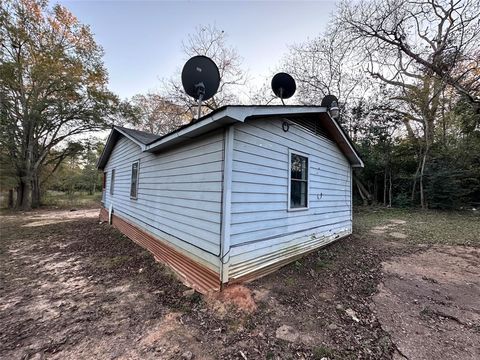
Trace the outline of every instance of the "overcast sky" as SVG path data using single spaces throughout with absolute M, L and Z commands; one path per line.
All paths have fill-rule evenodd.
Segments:
M 79 1 L 59 1 L 77 16 L 82 23 L 90 25 L 97 41 L 105 50 L 105 63 L 109 72 L 110 89 L 123 98 L 160 88 L 160 79 L 170 77 L 186 60 L 182 52 L 182 41 L 200 25 L 214 24 L 228 34 L 228 43 L 236 48 L 243 59 L 244 68 L 248 71 L 254 85 L 260 85 L 276 66 L 291 44 L 313 38 L 324 30 L 330 15 L 335 9 L 335 1 L 300 1 L 282 2 L 276 1 L 254 2 L 233 2 L 229 1 L 213 2 L 187 1 Z

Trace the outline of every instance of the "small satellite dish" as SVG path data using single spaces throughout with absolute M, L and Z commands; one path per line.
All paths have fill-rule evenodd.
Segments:
M 322 99 L 321 106 L 324 107 L 330 108 L 333 102 L 335 102 L 338 107 L 338 100 L 336 96 L 332 95 L 327 95 Z
M 181 76 L 184 89 L 187 94 L 195 99 L 199 104 L 199 113 L 200 115 L 201 102 L 209 99 L 214 96 L 218 89 L 220 81 L 220 74 L 217 66 L 214 61 L 205 56 L 199 55 L 191 58 L 184 65 Z
M 322 99 L 321 106 L 327 108 L 332 118 L 337 120 L 339 118 L 340 112 L 338 104 L 338 100 L 336 96 L 332 95 L 328 94 L 330 95 L 327 95 Z
M 295 81 L 291 75 L 281 72 L 283 73 L 277 73 L 272 79 L 271 86 L 273 91 L 275 95 L 281 99 L 283 104 L 283 99 L 287 99 L 291 97 L 295 93 L 296 89 L 296 85 Z

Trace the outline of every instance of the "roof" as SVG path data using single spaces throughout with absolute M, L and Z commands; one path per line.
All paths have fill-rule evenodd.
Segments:
M 131 129 L 119 126 L 116 126 L 115 128 L 127 134 L 131 137 L 135 139 L 139 142 L 145 145 L 159 139 L 161 136 L 147 132 Z
M 244 122 L 248 119 L 280 116 L 284 117 L 309 116 L 319 120 L 330 136 L 335 141 L 354 167 L 364 167 L 363 162 L 349 137 L 335 120 L 331 118 L 325 107 L 315 106 L 294 106 L 272 105 L 255 106 L 239 105 L 231 105 L 221 107 L 202 117 L 178 128 L 168 134 L 161 136 L 117 126 L 113 127 L 103 152 L 97 164 L 99 170 L 104 168 L 116 142 L 120 136 L 125 136 L 139 145 L 143 152 L 155 153 L 180 144 L 190 139 L 201 135 L 213 130 L 239 122 Z

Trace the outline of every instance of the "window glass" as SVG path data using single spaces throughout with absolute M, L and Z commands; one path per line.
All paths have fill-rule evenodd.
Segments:
M 307 157 L 292 153 L 290 161 L 290 208 L 308 208 L 308 159 Z
M 136 162 L 132 164 L 131 183 L 131 187 L 130 194 L 131 198 L 137 198 L 138 190 L 138 172 L 139 164 L 140 163 Z
M 114 193 L 114 187 L 115 173 L 115 169 L 112 169 L 111 176 L 110 190 L 110 194 L 113 195 Z

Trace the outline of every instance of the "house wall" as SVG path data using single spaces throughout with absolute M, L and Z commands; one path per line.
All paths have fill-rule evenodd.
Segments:
M 104 197 L 104 208 L 109 209 L 112 205 L 114 214 L 152 235 L 165 241 L 175 249 L 184 253 L 219 274 L 220 231 L 223 157 L 223 131 L 219 131 L 201 138 L 193 140 L 188 144 L 159 154 L 143 153 L 138 145 L 125 137 L 121 137 L 116 144 L 105 167 L 108 176 Z M 138 194 L 137 199 L 130 199 L 131 166 L 136 160 L 140 160 Z M 110 194 L 111 171 L 115 169 L 114 195 Z
M 281 265 L 283 261 L 314 249 L 352 232 L 351 185 L 351 168 L 348 161 L 333 141 L 315 134 L 291 122 L 287 133 L 282 130 L 283 119 L 254 119 L 235 126 L 234 131 L 230 241 L 229 281 L 245 277 L 248 273 L 271 269 L 274 264 Z M 309 210 L 288 211 L 289 150 L 295 150 L 309 155 Z

